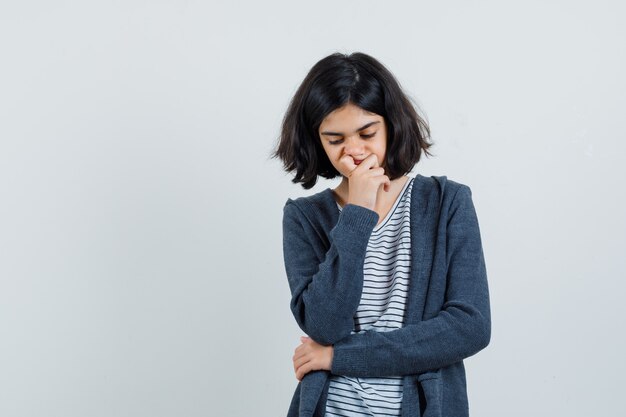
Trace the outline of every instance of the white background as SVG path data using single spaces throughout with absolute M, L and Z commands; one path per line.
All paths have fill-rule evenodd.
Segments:
M 619 1 L 329 1 L 270 1 L 258 2 L 144 1 L 1 1 L 0 16 L 0 416 L 44 416 L 284 416 L 296 384 L 290 358 L 301 334 L 289 310 L 289 292 L 282 259 L 281 210 L 287 198 L 317 192 L 338 182 L 322 181 L 309 192 L 291 183 L 278 161 L 270 158 L 288 102 L 312 64 L 332 52 L 365 52 L 384 62 L 422 109 L 431 124 L 436 157 L 421 161 L 412 174 L 442 175 L 471 187 L 480 223 L 492 299 L 493 333 L 489 347 L 466 361 L 470 407 L 473 416 L 618 416 L 626 383 L 624 317 L 626 223 L 625 214 L 626 7 Z

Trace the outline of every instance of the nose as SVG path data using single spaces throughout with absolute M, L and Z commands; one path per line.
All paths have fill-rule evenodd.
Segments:
M 350 136 L 344 141 L 345 145 L 344 150 L 345 154 L 352 156 L 359 156 L 363 155 L 364 151 L 364 145 L 362 141 L 358 137 Z

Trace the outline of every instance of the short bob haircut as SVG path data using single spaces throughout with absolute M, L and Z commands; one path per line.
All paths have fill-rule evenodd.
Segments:
M 322 59 L 313 66 L 297 90 L 289 105 L 282 122 L 282 130 L 276 147 L 270 157 L 282 159 L 285 171 L 290 172 L 296 171 L 292 183 L 302 183 L 303 189 L 310 189 L 316 184 L 318 176 L 331 179 L 341 175 L 332 165 L 322 146 L 318 130 L 324 118 L 333 111 L 349 103 L 383 117 L 387 126 L 387 144 L 384 165 L 386 174 L 392 181 L 411 171 L 419 160 L 422 152 L 430 156 L 429 147 L 430 130 L 426 121 L 420 117 L 409 99 L 404 93 L 392 73 L 374 58 L 364 53 L 356 52 L 348 55 L 337 52 Z

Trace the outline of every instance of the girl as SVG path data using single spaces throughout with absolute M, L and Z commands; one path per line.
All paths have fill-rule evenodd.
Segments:
M 342 177 L 338 186 L 307 197 L 286 200 L 283 216 L 283 242 L 285 268 L 292 296 L 290 306 L 299 327 L 306 333 L 292 358 L 298 383 L 287 416 L 469 416 L 463 360 L 489 345 L 491 331 L 488 286 L 478 222 L 469 187 L 441 176 L 407 176 L 423 154 L 430 155 L 429 128 L 411 104 L 392 74 L 375 58 L 359 52 L 348 55 L 334 53 L 315 64 L 298 89 L 284 117 L 280 140 L 272 156 L 282 159 L 286 171 L 296 173 L 292 181 L 310 190 L 320 176 L 328 178 Z

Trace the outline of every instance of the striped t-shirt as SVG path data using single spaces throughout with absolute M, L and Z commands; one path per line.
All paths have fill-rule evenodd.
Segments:
M 410 266 L 410 211 L 411 187 L 414 179 L 409 177 L 396 201 L 383 221 L 373 229 L 367 248 L 364 263 L 364 279 L 361 299 L 354 318 L 355 326 L 352 334 L 368 331 L 389 331 L 402 327 L 407 295 Z M 325 416 L 401 416 L 402 376 L 374 377 L 348 377 L 340 375 L 331 375 L 325 411 Z M 340 211 L 341 206 L 337 204 Z

